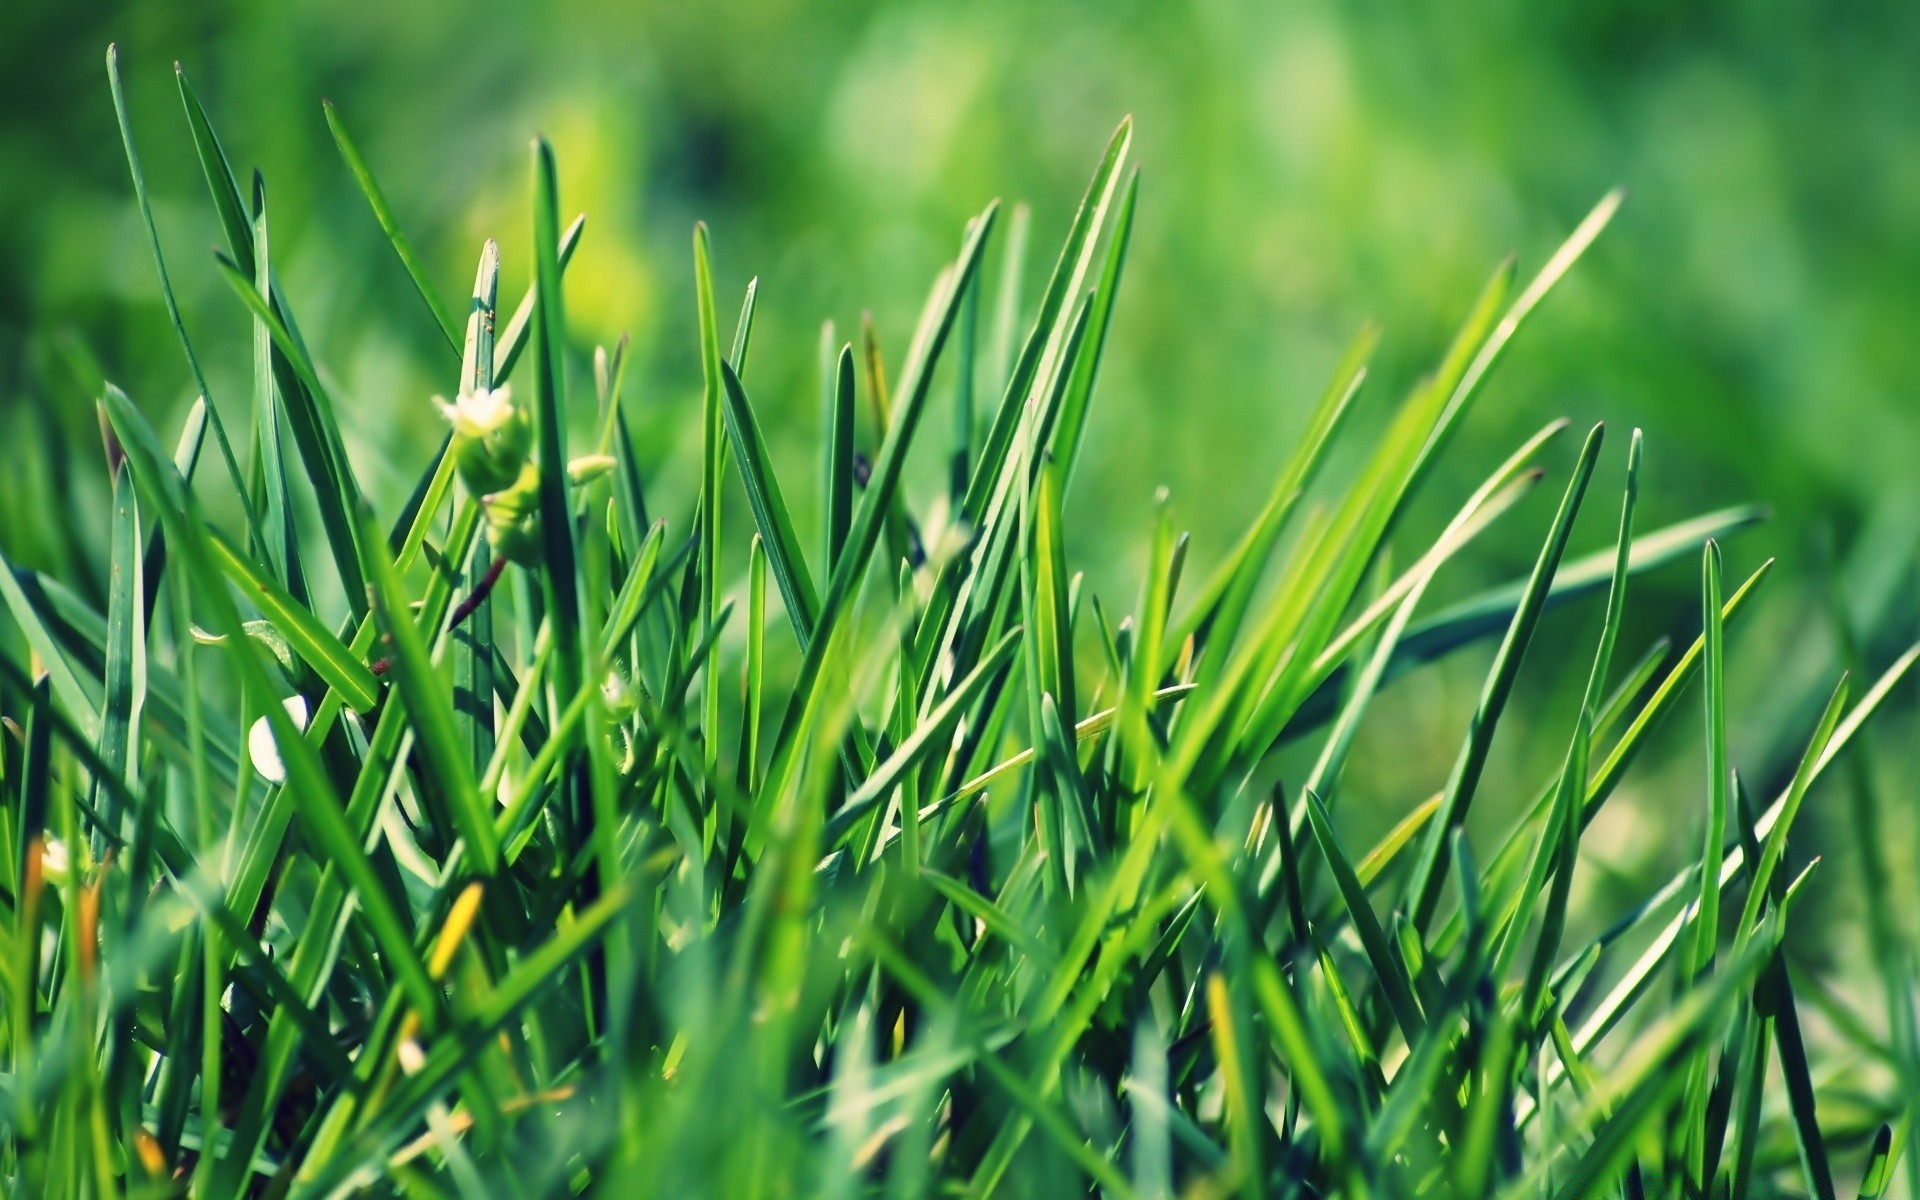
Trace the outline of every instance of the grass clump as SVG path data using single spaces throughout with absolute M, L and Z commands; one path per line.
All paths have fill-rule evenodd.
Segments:
M 102 399 L 114 496 L 105 610 L 48 576 L 6 566 L 0 704 L 8 723 L 0 832 L 1 1171 L 22 1196 L 705 1195 L 1511 1196 L 1836 1194 L 1836 1174 L 1877 1196 L 1902 1160 L 1903 1099 L 1870 1099 L 1860 1128 L 1830 1134 L 1781 945 L 1809 872 L 1787 854 L 1801 802 L 1914 662 L 1911 652 L 1867 686 L 1840 681 L 1781 794 L 1748 796 L 1727 758 L 1723 638 L 1768 570 L 1729 587 L 1717 539 L 1756 519 L 1744 508 L 1639 532 L 1640 436 L 1630 436 L 1614 550 L 1566 558 L 1606 443 L 1588 431 L 1527 578 L 1422 617 L 1435 573 L 1538 486 L 1558 422 L 1520 445 L 1395 576 L 1385 550 L 1433 464 L 1519 328 L 1612 216 L 1610 195 L 1524 288 L 1498 270 L 1439 364 L 1399 403 L 1349 479 L 1320 478 L 1359 393 L 1373 337 L 1354 341 L 1243 540 L 1203 575 L 1163 504 L 1135 598 L 1102 600 L 1072 572 L 1064 510 L 1126 256 L 1138 185 L 1124 123 L 1102 157 L 1036 307 L 982 287 L 999 220 L 991 205 L 966 226 L 890 386 L 877 344 L 825 345 L 821 538 L 803 543 L 747 385 L 755 290 L 724 340 L 704 228 L 693 237 L 703 386 L 700 486 L 683 525 L 656 519 L 621 408 L 623 352 L 595 354 L 591 393 L 571 385 L 562 281 L 582 224 L 563 227 L 551 148 L 534 146 L 533 285 L 515 307 L 498 295 L 501 250 L 485 245 L 464 317 L 422 269 L 337 113 L 327 116 L 350 168 L 448 344 L 449 439 L 398 513 L 371 509 L 343 447 L 334 397 L 272 269 L 263 188 L 244 191 L 184 73 L 179 91 L 226 242 L 220 261 L 253 331 L 252 399 L 236 432 L 203 397 L 168 445 L 137 403 L 109 385 Z M 1699 719 L 1708 767 L 1696 862 L 1590 940 L 1567 938 L 1582 837 L 1663 718 Z M 1339 818 L 1342 773 L 1378 691 L 1397 675 L 1488 636 L 1499 644 L 1451 773 L 1374 847 L 1350 845 Z M 1545 609 L 1598 596 L 1579 709 L 1524 722 L 1562 761 L 1503 839 L 1473 847 L 1464 829 Z M 1705 630 L 1689 648 L 1614 661 L 1632 576 L 1699 558 Z M 952 402 L 947 537 L 926 535 L 904 483 L 931 409 Z M 1886 1059 L 1898 1080 L 1917 1078 L 1898 1025 Z M 979 352 L 1000 330 L 1018 350 L 1000 372 Z M 1286 745 L 1316 747 L 1298 772 L 1275 765 Z M 874 443 L 857 452 L 863 389 Z

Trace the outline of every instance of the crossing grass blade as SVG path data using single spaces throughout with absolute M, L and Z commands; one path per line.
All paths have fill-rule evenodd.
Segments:
M 422 1012 L 437 1012 L 441 1002 L 412 946 L 411 933 L 346 823 L 320 760 L 286 712 L 278 704 L 268 704 L 265 714 L 286 767 L 290 787 L 309 834 L 352 880 L 375 936 L 385 949 L 402 984 Z M 232 658 L 242 675 L 261 695 L 275 694 L 250 638 L 246 637 L 231 599 L 218 587 L 204 586 L 216 576 L 193 505 L 168 461 L 160 454 L 151 429 L 123 393 L 108 389 L 108 410 L 137 478 L 149 492 L 184 557 L 184 568 L 195 571 Z

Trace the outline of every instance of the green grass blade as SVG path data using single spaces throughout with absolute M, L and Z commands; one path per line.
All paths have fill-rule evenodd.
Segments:
M 322 107 L 327 125 L 344 160 L 419 295 L 453 350 L 460 351 L 460 326 L 449 309 L 443 304 L 426 276 L 425 269 L 399 225 L 397 219 L 357 145 L 346 130 L 337 110 L 331 101 L 323 101 Z
M 1019 640 L 1020 629 L 1010 630 L 965 679 L 953 688 L 934 711 L 918 725 L 912 735 L 868 777 L 829 820 L 823 835 L 823 845 L 834 846 L 888 796 L 904 774 L 937 749 L 954 725 L 1011 656 Z
M 823 486 L 825 526 L 826 571 L 830 578 L 839 561 L 852 523 L 854 480 L 854 434 L 856 397 L 853 353 L 850 345 L 843 345 L 827 380 L 829 415 Z
M 279 704 L 267 704 L 265 713 L 286 768 L 289 788 L 310 837 L 352 882 L 368 923 L 399 980 L 421 1012 L 436 1013 L 440 999 L 413 947 L 411 930 L 348 827 L 321 760 Z M 110 388 L 107 395 L 109 413 L 137 478 L 148 491 L 184 558 L 184 565 L 198 574 L 229 653 L 247 683 L 261 695 L 275 695 L 252 639 L 246 636 L 231 598 L 217 586 L 207 586 L 218 578 L 194 502 L 159 447 L 150 427 L 122 392 Z
M 412 621 L 398 574 L 377 534 L 364 541 L 370 548 L 369 576 L 373 582 L 374 609 L 391 648 L 391 672 L 408 711 L 413 737 L 459 833 L 483 876 L 493 876 L 499 866 L 499 853 L 490 816 L 477 793 L 470 763 L 470 750 L 464 749 L 457 731 L 450 690 L 431 660 L 427 644 Z M 374 526 L 371 514 L 362 514 L 363 536 Z
M 208 530 L 208 542 L 214 562 L 222 573 L 256 605 L 299 656 L 357 712 L 370 710 L 377 700 L 377 682 L 368 668 L 308 610 L 296 602 L 279 584 L 259 571 L 256 565 L 213 530 Z
M 764 438 L 745 390 L 733 368 L 724 363 L 719 365 L 725 392 L 724 411 L 726 428 L 770 566 L 802 649 L 811 635 L 818 608 L 818 598 L 776 474 L 766 452 Z
M 1444 881 L 1441 868 L 1447 839 L 1461 826 L 1480 779 L 1491 741 L 1535 628 L 1597 460 L 1603 428 L 1597 425 L 1589 434 L 1520 603 L 1488 675 L 1466 739 L 1446 786 L 1446 798 L 1430 832 L 1408 888 L 1409 914 L 1417 930 L 1423 931 L 1432 920 Z
M 583 619 L 569 500 L 565 433 L 567 400 L 563 357 L 566 331 L 559 259 L 557 171 L 551 146 L 540 138 L 533 147 L 535 277 L 536 284 L 532 339 L 534 354 L 534 410 L 537 454 L 540 468 L 539 507 L 544 563 L 540 577 L 546 610 L 553 625 L 556 694 L 563 697 L 573 695 L 586 675 L 581 629 Z
M 1072 479 L 1088 415 L 1093 390 L 1130 241 L 1139 182 L 1137 167 L 1128 177 L 1113 226 L 1099 280 L 1096 284 L 1082 352 L 1077 356 L 1060 415 L 1052 449 L 1055 460 L 1063 464 L 1064 482 Z
M 1332 824 L 1331 819 L 1317 796 L 1309 790 L 1302 793 L 1311 830 L 1330 868 L 1337 889 L 1349 913 L 1378 984 L 1397 1025 L 1410 1046 L 1419 1044 L 1427 1023 L 1414 996 L 1412 983 L 1377 917 Z
M 143 173 L 133 140 L 131 124 L 119 71 L 117 45 L 109 45 L 106 57 L 109 82 L 124 153 L 128 164 L 136 201 L 147 235 L 168 316 L 189 366 L 199 396 L 207 401 L 206 413 L 232 484 L 250 524 L 255 520 L 238 465 L 223 425 L 211 402 L 211 393 L 187 332 L 166 265 Z M 148 611 L 152 608 L 149 596 Z
M 721 504 L 724 479 L 725 441 L 722 366 L 708 231 L 703 222 L 694 229 L 695 280 L 703 382 L 701 484 L 697 509 L 700 538 L 697 560 L 702 628 L 710 631 L 715 625 L 720 604 Z M 719 689 L 708 687 L 705 692 L 701 723 L 709 769 L 717 759 L 719 739 Z

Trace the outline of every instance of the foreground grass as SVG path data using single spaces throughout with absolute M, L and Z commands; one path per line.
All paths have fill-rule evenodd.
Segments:
M 1063 512 L 1125 257 L 1136 192 L 1124 123 L 1103 156 L 1036 305 L 980 282 L 1002 240 L 993 206 L 969 223 L 892 381 L 876 345 L 826 347 L 821 544 L 802 544 L 746 386 L 755 294 L 723 340 L 704 230 L 694 235 L 704 385 L 701 487 L 687 529 L 654 520 L 621 409 L 622 352 L 595 356 L 592 396 L 570 390 L 561 282 L 582 226 L 563 227 L 550 148 L 534 147 L 533 287 L 516 307 L 498 297 L 499 249 L 484 246 L 465 316 L 426 278 L 342 123 L 327 113 L 348 163 L 445 337 L 451 435 L 400 514 L 371 512 L 344 452 L 330 391 L 273 273 L 262 190 L 243 191 L 185 75 L 179 90 L 227 243 L 221 260 L 254 332 L 253 396 L 239 435 L 203 400 L 166 444 L 135 402 L 109 386 L 102 400 L 114 492 L 106 611 L 40 573 L 0 569 L 9 633 L 0 671 L 5 716 L 0 1165 L 18 1195 L 1058 1195 L 1836 1195 L 1837 1174 L 1871 1196 L 1914 1167 L 1903 1146 L 1916 1069 L 1898 924 L 1872 895 L 1892 1036 L 1853 1035 L 1897 1083 L 1846 1130 L 1827 1129 L 1781 939 L 1812 871 L 1787 853 L 1801 803 L 1915 661 L 1837 685 L 1779 794 L 1748 795 L 1727 758 L 1723 638 L 1767 573 L 1725 580 L 1717 539 L 1755 519 L 1744 509 L 1638 532 L 1639 439 L 1586 434 L 1528 578 L 1430 616 L 1419 606 L 1435 573 L 1546 478 L 1533 462 L 1565 427 L 1542 429 L 1463 500 L 1423 496 L 1420 484 L 1515 334 L 1611 217 L 1609 196 L 1525 287 L 1497 271 L 1441 362 L 1398 406 L 1350 479 L 1318 478 L 1359 395 L 1372 337 L 1357 338 L 1234 552 L 1203 573 L 1163 507 L 1136 597 L 1099 599 L 1071 572 Z M 1698 727 L 1707 768 L 1694 864 L 1587 943 L 1565 938 L 1582 837 L 1664 718 Z M 1378 690 L 1398 674 L 1487 636 L 1499 645 L 1451 774 L 1375 847 L 1347 845 L 1337 816 L 1343 767 Z M 1462 832 L 1543 610 L 1585 594 L 1596 601 L 1579 710 L 1526 721 L 1563 762 L 1501 841 L 1470 845 Z M 1632 576 L 1675 560 L 1701 563 L 1701 638 L 1678 652 L 1615 645 Z M 944 534 L 909 507 L 903 480 L 930 407 L 951 408 Z M 1565 558 L 1603 449 L 1627 461 L 1615 550 Z M 1457 504 L 1457 515 L 1393 577 L 1382 571 L 1388 537 L 1413 504 Z M 1276 748 L 1318 746 L 1305 774 L 1276 774 Z M 212 496 L 241 514 L 223 528 L 202 515 Z

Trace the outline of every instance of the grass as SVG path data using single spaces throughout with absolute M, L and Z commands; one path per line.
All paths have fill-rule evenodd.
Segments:
M 0 775 L 0 1172 L 20 1196 L 566 1195 L 1648 1196 L 1875 1195 L 1916 1172 L 1905 1146 L 1920 1067 L 1886 891 L 1868 892 L 1892 1032 L 1883 1038 L 1815 984 L 1854 1046 L 1816 1062 L 1784 938 L 1806 889 L 1848 886 L 1793 858 L 1794 818 L 1920 654 L 1836 686 L 1779 796 L 1749 796 L 1729 761 L 1723 630 L 1743 618 L 1768 565 L 1728 588 L 1720 541 L 1757 518 L 1744 508 L 1639 532 L 1640 435 L 1631 436 L 1614 548 L 1566 560 L 1610 439 L 1590 429 L 1566 481 L 1527 578 L 1419 619 L 1431 580 L 1538 486 L 1560 421 L 1519 446 L 1396 576 L 1388 551 L 1430 471 L 1516 334 L 1612 217 L 1609 195 L 1523 288 L 1497 270 L 1444 356 L 1364 446 L 1349 434 L 1375 335 L 1357 336 L 1243 540 L 1203 577 L 1163 502 L 1131 609 L 1074 573 L 1068 495 L 1123 274 L 1139 184 L 1125 122 L 1102 157 L 1036 305 L 984 282 L 990 254 L 1018 263 L 1030 232 L 989 205 L 965 227 L 892 380 L 878 339 L 822 344 L 821 536 L 802 540 L 748 387 L 754 288 L 724 353 L 706 229 L 693 235 L 704 395 L 698 496 L 651 495 L 620 407 L 624 347 L 595 353 L 592 395 L 573 386 L 562 279 L 582 226 L 563 227 L 552 147 L 534 145 L 530 293 L 499 323 L 500 246 L 484 245 L 464 322 L 422 268 L 338 112 L 326 116 L 349 169 L 447 342 L 453 433 L 398 515 L 369 508 L 339 434 L 336 400 L 272 270 L 264 185 L 244 194 L 185 74 L 179 92 L 227 245 L 221 256 L 255 355 L 245 434 L 232 442 L 207 396 L 168 445 L 138 402 L 109 385 L 102 397 L 113 497 L 105 612 L 52 578 L 4 563 Z M 1340 779 L 1381 690 L 1399 674 L 1496 635 L 1497 647 L 1450 775 L 1371 848 L 1342 829 Z M 1707 770 L 1693 864 L 1628 910 L 1570 921 L 1586 831 L 1661 722 L 1693 721 Z M 1510 715 L 1546 608 L 1605 591 L 1577 711 Z M 1703 633 L 1613 669 L 1633 577 L 1698 559 Z M 1499 840 L 1467 836 L 1497 731 L 1543 739 L 1562 764 Z M 937 482 L 961 535 L 933 539 L 904 486 L 931 409 L 952 404 Z M 1893 1082 L 1828 1117 L 1852 1055 L 1877 1062 Z M 188 371 L 206 390 L 154 236 L 151 246 Z M 150 212 L 111 51 L 108 65 L 141 214 Z M 1855 771 L 1855 820 L 1871 829 L 1881 802 Z M 647 504 L 695 513 L 685 529 L 652 518 Z M 1302 775 L 1277 752 L 1318 745 Z

